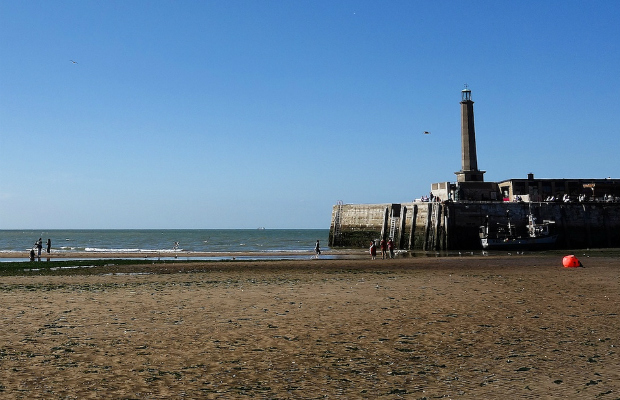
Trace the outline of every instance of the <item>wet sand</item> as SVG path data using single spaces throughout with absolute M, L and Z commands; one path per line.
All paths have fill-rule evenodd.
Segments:
M 269 252 L 189 252 L 185 251 L 171 252 L 144 251 L 138 252 L 132 252 L 110 251 L 102 252 L 90 251 L 74 252 L 53 251 L 49 253 L 42 252 L 41 257 L 35 256 L 35 260 L 38 259 L 42 261 L 48 260 L 81 259 L 159 259 L 186 259 L 190 260 L 195 259 L 227 259 L 242 258 L 265 259 L 274 259 L 280 257 L 294 257 L 310 259 L 314 257 L 314 251 L 302 252 L 289 252 L 285 251 Z M 322 258 L 346 258 L 351 259 L 362 258 L 366 258 L 367 251 L 346 249 L 344 250 L 332 249 L 323 253 Z M 0 253 L 0 260 L 5 259 L 12 259 L 18 261 L 29 261 L 29 252 L 23 251 L 21 252 L 4 252 Z
M 497 398 L 620 399 L 620 322 L 619 318 L 620 260 L 616 257 L 595 257 L 582 260 L 586 268 L 564 269 L 558 256 L 527 255 L 496 257 L 405 258 L 392 260 L 322 260 L 214 262 L 92 268 L 86 276 L 68 270 L 50 277 L 27 273 L 20 276 L 3 276 L 0 281 L 0 396 L 8 399 L 59 398 L 66 399 L 109 398 L 154 399 L 183 398 L 234 399 L 240 398 L 291 399 L 345 398 L 350 399 Z

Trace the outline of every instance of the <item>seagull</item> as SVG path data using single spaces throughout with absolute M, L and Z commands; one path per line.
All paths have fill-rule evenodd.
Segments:
M 430 134 L 430 132 L 428 131 L 424 131 L 424 134 Z
M 73 64 L 77 64 L 78 63 L 73 60 L 70 60 Z

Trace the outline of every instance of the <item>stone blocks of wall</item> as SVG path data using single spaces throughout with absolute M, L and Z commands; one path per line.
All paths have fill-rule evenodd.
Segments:
M 384 228 L 386 216 L 386 210 L 389 210 L 390 204 L 345 204 L 338 206 L 334 206 L 332 212 L 332 222 L 329 237 L 329 244 L 333 247 L 339 246 L 348 247 L 365 247 L 373 240 L 379 239 Z M 339 226 L 336 227 L 335 221 L 339 221 Z
M 399 204 L 399 216 L 395 241 L 400 249 L 437 250 L 477 249 L 480 245 L 478 232 L 488 216 L 490 222 L 506 223 L 509 211 L 512 224 L 525 227 L 530 211 L 539 221 L 546 220 L 555 221 L 555 230 L 560 236 L 557 244 L 557 248 L 591 248 L 620 247 L 620 204 L 612 203 L 552 203 L 548 202 L 524 203 L 492 202 L 450 202 L 439 203 L 417 202 Z M 395 204 L 348 204 L 334 207 L 332 211 L 332 222 L 330 230 L 330 245 L 346 247 L 366 247 L 370 241 L 386 237 Z M 341 221 L 337 227 L 335 221 Z

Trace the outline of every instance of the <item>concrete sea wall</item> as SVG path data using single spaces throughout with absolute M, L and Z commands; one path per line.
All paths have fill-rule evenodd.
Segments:
M 555 203 L 547 202 L 525 203 L 488 202 L 412 202 L 408 203 L 365 204 L 338 204 L 333 206 L 329 240 L 330 247 L 367 247 L 371 240 L 392 237 L 398 249 L 425 250 L 446 250 L 475 249 L 481 248 L 478 232 L 488 216 L 490 223 L 505 223 L 509 212 L 512 224 L 525 227 L 530 210 L 538 221 L 547 220 L 555 221 L 554 230 L 560 235 L 556 244 L 556 248 L 591 248 L 620 247 L 620 203 Z

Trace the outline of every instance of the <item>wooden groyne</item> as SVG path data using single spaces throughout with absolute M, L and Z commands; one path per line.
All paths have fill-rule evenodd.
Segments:
M 538 220 L 555 220 L 555 230 L 560 236 L 555 247 L 562 248 L 591 248 L 620 247 L 620 203 L 600 203 L 596 202 L 570 203 L 537 202 L 527 203 L 501 202 L 481 202 L 425 202 L 370 204 L 338 204 L 333 207 L 329 239 L 329 246 L 334 247 L 367 247 L 371 240 L 393 238 L 398 249 L 423 250 L 447 250 L 476 249 L 481 248 L 478 235 L 479 227 L 485 223 L 486 218 L 493 222 L 505 223 L 508 210 L 513 224 L 526 226 L 530 210 Z

